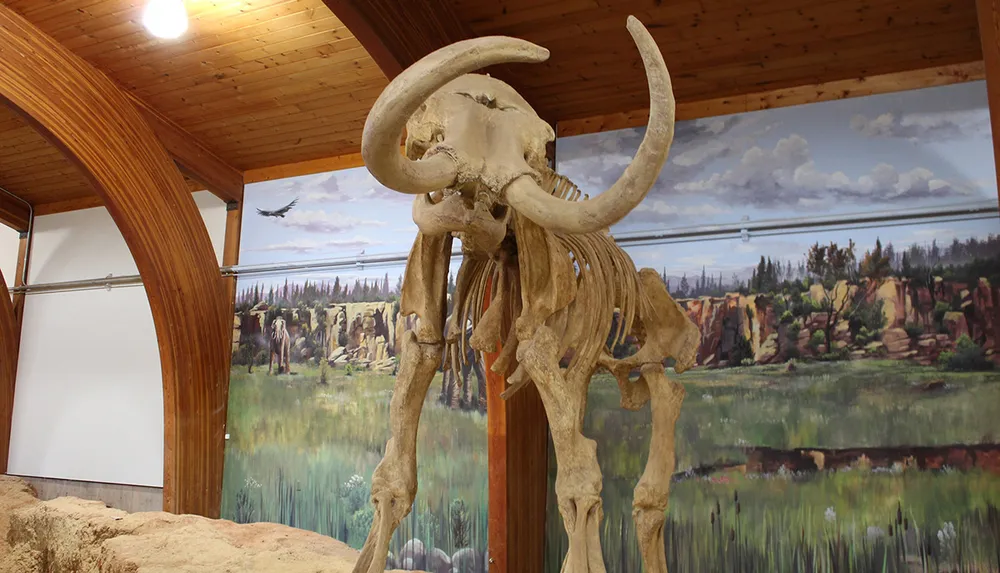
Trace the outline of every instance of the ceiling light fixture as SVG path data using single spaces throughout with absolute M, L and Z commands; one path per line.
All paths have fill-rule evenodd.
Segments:
M 149 0 L 143 12 L 142 23 L 154 36 L 167 39 L 175 39 L 182 35 L 188 28 L 188 19 L 183 0 Z

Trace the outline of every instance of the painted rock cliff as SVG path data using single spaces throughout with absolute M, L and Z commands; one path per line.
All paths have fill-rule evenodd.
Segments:
M 931 287 L 914 285 L 909 280 L 890 277 L 878 285 L 854 285 L 841 281 L 828 290 L 815 284 L 801 294 L 751 294 L 729 293 L 724 296 L 677 300 L 702 333 L 697 364 L 711 366 L 741 364 L 767 364 L 799 357 L 822 356 L 839 353 L 851 358 L 882 358 L 911 360 L 925 364 L 936 363 L 944 352 L 954 351 L 960 339 L 966 338 L 982 348 L 991 360 L 1000 363 L 993 350 L 998 327 L 998 289 L 984 278 L 973 284 L 950 282 L 936 277 Z

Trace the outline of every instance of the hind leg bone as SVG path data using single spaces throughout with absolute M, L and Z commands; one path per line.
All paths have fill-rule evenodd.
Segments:
M 669 498 L 669 488 L 676 464 L 675 447 L 675 430 L 685 393 L 683 386 L 667 378 L 661 364 L 647 364 L 641 367 L 641 377 L 636 383 L 647 387 L 650 397 L 652 416 L 652 432 L 649 456 L 645 470 L 634 492 L 633 513 L 641 555 L 646 573 L 667 573 L 663 527 Z
M 605 573 L 599 537 L 599 526 L 603 516 L 601 496 L 602 478 L 596 455 L 596 442 L 582 435 L 582 425 L 590 376 L 576 376 L 567 380 L 559 367 L 558 342 L 550 328 L 541 325 L 527 342 L 522 344 L 518 350 L 518 360 L 538 388 L 549 421 L 558 467 L 555 487 L 559 508 L 569 540 L 569 550 L 562 568 L 562 573 Z

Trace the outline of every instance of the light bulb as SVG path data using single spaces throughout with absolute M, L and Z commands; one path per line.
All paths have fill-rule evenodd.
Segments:
M 179 37 L 187 30 L 188 24 L 187 14 L 183 0 L 149 0 L 144 10 L 142 20 L 143 24 L 153 35 L 161 38 L 172 39 Z

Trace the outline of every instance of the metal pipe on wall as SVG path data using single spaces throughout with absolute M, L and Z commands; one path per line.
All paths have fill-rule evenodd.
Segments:
M 758 221 L 744 221 L 732 224 L 697 226 L 661 230 L 612 234 L 621 247 L 650 246 L 712 240 L 740 239 L 746 241 L 756 237 L 824 231 L 907 225 L 915 223 L 950 222 L 1000 218 L 1000 209 L 993 201 L 951 206 L 947 208 L 902 210 L 889 213 L 861 213 L 793 219 L 781 219 Z M 388 267 L 405 264 L 409 253 L 388 253 L 371 255 L 273 264 L 224 266 L 219 268 L 223 276 L 247 277 L 272 275 L 293 272 L 309 272 Z M 112 276 L 108 277 L 29 285 L 10 289 L 12 293 L 43 293 L 103 289 L 142 285 L 141 278 L 137 275 Z M 461 256 L 461 250 L 454 250 L 452 256 Z

